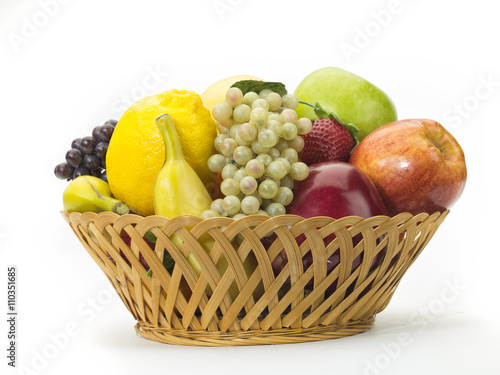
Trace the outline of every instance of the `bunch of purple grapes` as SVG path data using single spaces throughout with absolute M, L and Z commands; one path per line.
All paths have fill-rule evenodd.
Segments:
M 74 139 L 71 144 L 71 148 L 66 154 L 66 162 L 61 163 L 56 166 L 54 172 L 57 178 L 69 181 L 83 175 L 89 175 L 97 177 L 107 182 L 106 165 L 106 155 L 109 143 L 117 123 L 117 120 L 108 120 L 102 125 L 95 127 L 92 132 L 92 136 L 88 136 Z

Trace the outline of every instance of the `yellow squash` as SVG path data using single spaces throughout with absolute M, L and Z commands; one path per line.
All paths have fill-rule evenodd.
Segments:
M 170 115 L 164 114 L 157 117 L 155 121 L 158 128 L 163 139 L 165 148 L 165 161 L 157 176 L 154 189 L 154 198 L 153 196 L 155 214 L 171 218 L 181 215 L 187 215 L 200 216 L 205 210 L 209 210 L 212 202 L 211 198 L 203 183 L 194 170 L 185 159 L 175 125 Z
M 154 204 L 155 214 L 171 218 L 182 215 L 200 216 L 205 211 L 210 209 L 212 200 L 203 183 L 193 169 L 184 158 L 182 148 L 176 131 L 176 127 L 170 115 L 164 114 L 156 118 L 156 124 L 164 141 L 165 147 L 165 162 L 156 179 L 154 190 Z M 208 254 L 211 250 L 214 244 L 213 238 L 207 234 L 203 234 L 197 240 Z M 249 277 L 257 265 L 256 260 L 251 253 L 243 265 Z M 202 271 L 201 267 L 193 254 L 189 253 L 187 260 L 199 276 Z M 223 275 L 229 265 L 227 261 L 222 255 L 216 265 L 220 274 Z M 169 238 L 179 249 L 183 244 L 183 240 L 176 233 Z M 233 300 L 238 294 L 238 287 L 234 281 L 228 291 Z M 207 293 L 211 295 L 211 290 L 207 287 Z

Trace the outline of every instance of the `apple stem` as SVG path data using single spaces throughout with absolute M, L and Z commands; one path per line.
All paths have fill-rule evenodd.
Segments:
M 298 102 L 301 104 L 307 105 L 309 106 L 315 109 L 315 110 L 319 110 L 319 108 L 307 102 L 301 101 Z
M 348 125 L 345 123 L 332 111 L 325 110 L 322 105 L 318 102 L 314 105 L 311 104 L 303 101 L 298 102 L 309 106 L 313 108 L 315 113 L 318 118 L 331 118 L 338 122 L 339 124 L 344 125 Z

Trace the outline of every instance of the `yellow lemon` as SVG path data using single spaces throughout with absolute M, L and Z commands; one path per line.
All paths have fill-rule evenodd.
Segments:
M 226 92 L 234 83 L 243 80 L 257 80 L 262 81 L 262 79 L 258 78 L 248 75 L 235 75 L 218 81 L 214 83 L 210 86 L 201 94 L 201 98 L 205 107 L 211 112 L 215 105 L 224 101 Z
M 184 156 L 187 161 L 205 184 L 210 183 L 211 175 L 207 165 L 207 160 L 215 151 L 213 143 L 216 136 L 216 130 L 215 123 L 209 112 L 204 106 L 199 95 L 193 91 L 179 90 L 170 90 L 163 93 L 141 99 L 127 109 L 119 121 L 112 136 L 106 156 L 106 168 L 110 189 L 115 198 L 127 203 L 132 211 L 145 216 L 154 214 L 153 193 L 157 175 L 163 165 L 165 158 L 165 152 L 164 143 L 159 131 L 155 124 L 155 117 L 167 113 L 172 117 L 179 137 Z

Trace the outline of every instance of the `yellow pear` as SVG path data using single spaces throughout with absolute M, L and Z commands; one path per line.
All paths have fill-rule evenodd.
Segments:
M 255 80 L 262 81 L 262 79 L 258 78 L 248 75 L 235 75 L 220 80 L 214 83 L 205 90 L 201 95 L 201 97 L 203 104 L 211 113 L 212 109 L 215 105 L 224 101 L 226 92 L 234 83 L 243 80 Z

